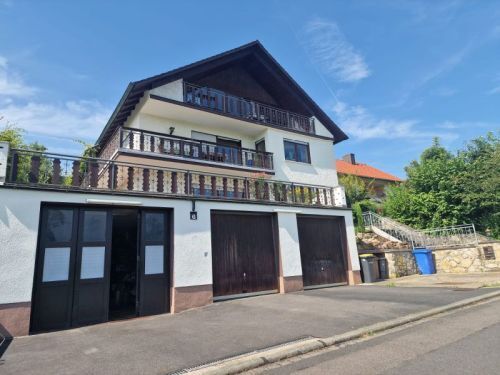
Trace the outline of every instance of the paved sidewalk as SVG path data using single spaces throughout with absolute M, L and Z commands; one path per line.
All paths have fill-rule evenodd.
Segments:
M 466 273 L 458 274 L 448 273 L 441 273 L 429 275 L 413 275 L 376 283 L 376 285 L 394 286 L 403 287 L 431 287 L 454 288 L 469 288 L 494 287 L 500 287 L 500 272 L 483 272 L 481 273 Z
M 433 288 L 396 288 L 373 286 L 356 286 L 313 290 L 283 295 L 270 295 L 224 302 L 174 315 L 163 315 L 129 321 L 110 323 L 71 330 L 16 339 L 10 344 L 0 362 L 0 374 L 122 374 L 166 374 L 174 371 L 305 337 L 323 337 L 343 333 L 359 327 L 440 306 L 467 298 L 491 292 L 491 289 L 461 291 Z

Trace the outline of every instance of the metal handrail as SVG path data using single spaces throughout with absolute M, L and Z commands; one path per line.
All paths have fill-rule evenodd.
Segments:
M 410 243 L 412 248 L 423 247 L 449 247 L 476 244 L 478 244 L 477 236 L 474 224 L 464 224 L 424 230 L 418 230 L 389 218 L 382 216 L 370 211 L 363 212 L 363 218 L 365 225 L 375 227 L 384 231 L 390 230 L 389 234 L 399 240 Z
M 303 115 L 278 108 L 252 100 L 229 94 L 217 89 L 201 86 L 186 82 L 184 82 L 184 102 L 216 111 L 254 121 L 267 123 L 278 126 L 296 130 L 311 134 L 315 134 L 315 129 L 314 118 Z

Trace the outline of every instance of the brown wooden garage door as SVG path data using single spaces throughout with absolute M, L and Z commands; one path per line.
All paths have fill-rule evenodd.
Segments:
M 213 211 L 211 216 L 212 238 L 213 286 L 214 297 L 228 296 L 249 293 L 277 290 L 277 273 L 276 250 L 273 226 L 273 214 Z
M 302 215 L 298 215 L 297 218 L 302 269 L 304 286 L 311 286 L 328 284 L 343 283 L 347 282 L 345 254 L 343 243 L 343 233 L 345 233 L 345 226 L 342 218 L 338 217 L 323 217 Z

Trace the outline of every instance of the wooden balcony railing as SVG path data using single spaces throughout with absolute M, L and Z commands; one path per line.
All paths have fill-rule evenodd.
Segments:
M 342 201 L 337 199 L 339 187 L 316 186 L 257 178 L 249 178 L 202 173 L 185 170 L 170 169 L 94 158 L 85 158 L 15 149 L 10 152 L 8 164 L 9 168 L 6 185 L 25 186 L 72 191 L 88 191 L 117 192 L 170 197 L 243 201 L 287 205 L 302 205 L 318 207 L 327 207 L 342 206 Z
M 184 82 L 184 102 L 197 106 L 255 122 L 272 125 L 306 133 L 315 134 L 314 118 L 294 113 L 263 104 L 255 101 L 231 95 L 216 89 L 205 87 L 201 87 L 190 83 Z
M 121 149 L 155 153 L 155 154 L 175 157 L 219 164 L 223 164 L 261 170 L 273 171 L 273 154 L 268 152 L 259 152 L 250 149 L 225 146 L 219 145 L 215 143 L 174 136 L 169 136 L 147 131 L 125 128 L 120 128 L 119 143 Z

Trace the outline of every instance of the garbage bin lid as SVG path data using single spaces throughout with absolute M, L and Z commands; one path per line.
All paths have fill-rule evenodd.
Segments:
M 358 256 L 361 258 L 371 258 L 376 257 L 372 254 L 362 254 Z
M 428 253 L 432 252 L 432 250 L 425 248 L 415 248 L 414 250 L 413 248 L 413 253 Z

